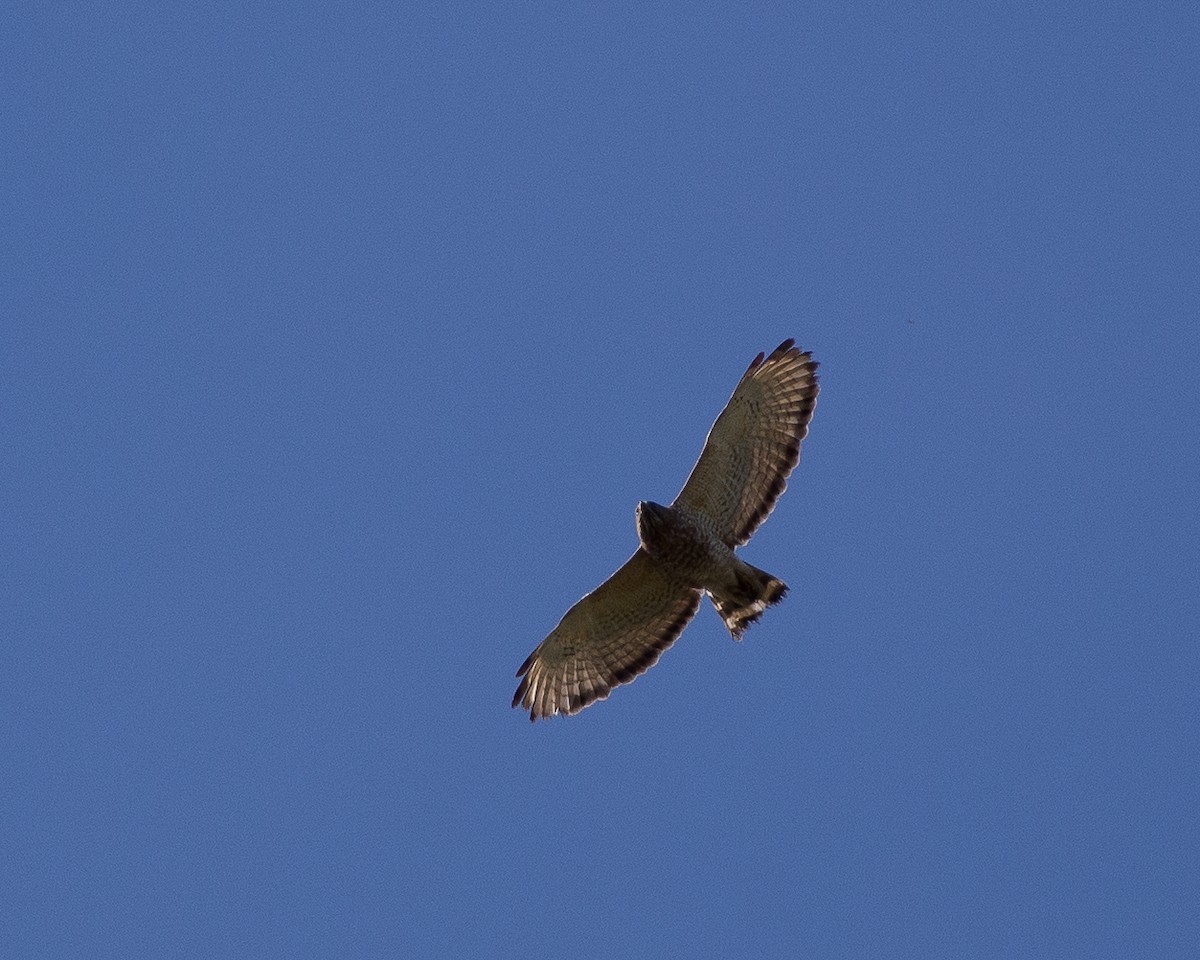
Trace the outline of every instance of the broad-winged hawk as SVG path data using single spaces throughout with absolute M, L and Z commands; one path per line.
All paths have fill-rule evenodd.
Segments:
M 605 582 L 574 605 L 516 672 L 521 679 L 512 704 L 529 710 L 531 721 L 561 713 L 574 714 L 647 670 L 676 639 L 698 609 L 702 593 L 708 593 L 734 639 L 740 640 L 747 626 L 759 618 L 766 607 L 782 599 L 788 588 L 781 580 L 741 560 L 732 549 L 746 542 L 772 509 L 799 459 L 800 443 L 805 438 L 818 394 L 817 363 L 789 339 L 765 358 L 761 352 L 750 365 L 710 431 L 701 454 L 681 492 L 670 507 L 644 501 L 637 505 L 636 517 L 640 546 L 630 559 Z

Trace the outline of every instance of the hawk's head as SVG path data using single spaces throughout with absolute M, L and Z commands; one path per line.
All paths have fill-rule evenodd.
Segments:
M 637 504 L 635 514 L 639 538 L 646 549 L 653 554 L 655 552 L 653 545 L 662 540 L 663 536 L 669 528 L 671 519 L 671 509 L 658 503 L 647 501 L 642 501 Z

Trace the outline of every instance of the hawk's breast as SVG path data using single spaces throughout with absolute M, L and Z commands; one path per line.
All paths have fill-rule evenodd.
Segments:
M 637 510 L 637 521 L 639 537 L 647 553 L 669 570 L 672 575 L 692 585 L 702 586 L 720 579 L 720 573 L 733 563 L 733 552 L 722 541 L 705 515 L 676 506 L 665 506 L 647 501 L 639 504 Z

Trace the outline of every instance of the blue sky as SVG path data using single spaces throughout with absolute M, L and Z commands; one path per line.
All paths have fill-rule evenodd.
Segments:
M 8 957 L 1194 957 L 1200 937 L 1200 657 L 1200 442 L 1200 112 L 1199 19 L 1192 4 L 306 4 L 19 5 L 0 41 L 4 138 L 0 359 L 4 510 L 0 511 L 1 955 Z M 654 670 L 578 716 L 535 725 L 509 706 L 516 668 L 572 602 L 617 568 L 635 545 L 634 504 L 673 498 L 745 364 L 790 336 L 822 362 L 823 394 L 791 489 L 743 554 L 793 587 L 736 646 L 707 606 Z

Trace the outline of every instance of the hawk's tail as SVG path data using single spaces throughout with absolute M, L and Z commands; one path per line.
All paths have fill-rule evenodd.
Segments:
M 758 620 L 766 608 L 782 600 L 788 589 L 785 583 L 767 572 L 746 563 L 739 558 L 735 586 L 721 595 L 712 595 L 713 602 L 734 639 L 740 641 L 747 627 Z

